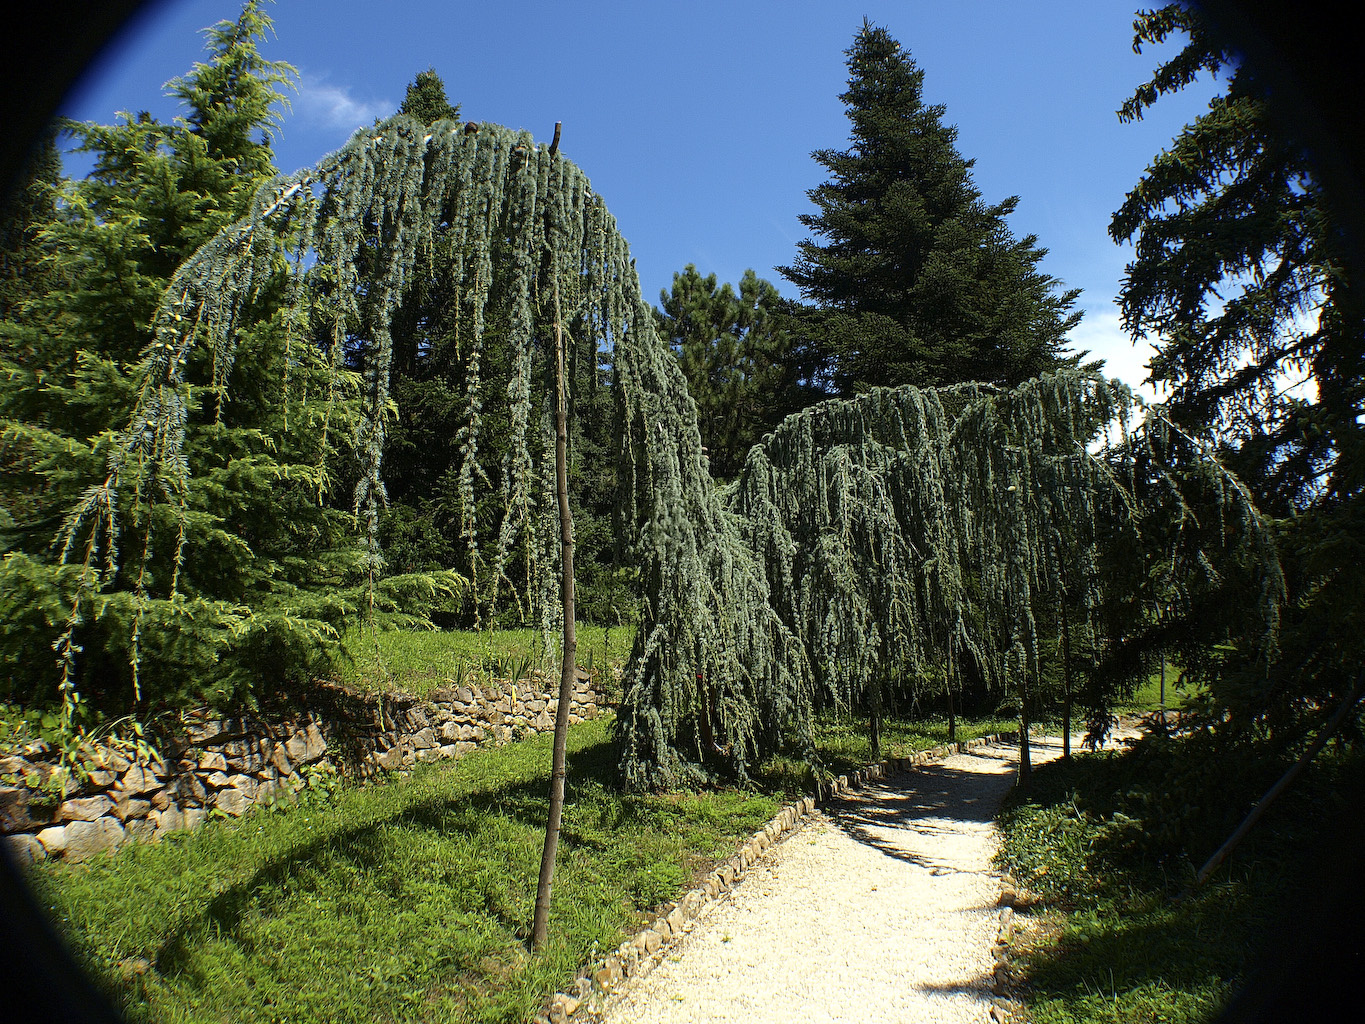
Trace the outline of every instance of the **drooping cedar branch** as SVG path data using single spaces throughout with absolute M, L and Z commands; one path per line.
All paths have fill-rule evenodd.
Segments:
M 821 696 L 876 705 L 881 686 L 969 663 L 1001 688 L 1038 671 L 1036 610 L 1053 602 L 1062 559 L 1088 565 L 1099 521 L 1119 530 L 1142 527 L 1132 460 L 1140 453 L 1158 499 L 1186 515 L 1179 487 L 1162 466 L 1178 432 L 1157 413 L 1129 432 L 1134 400 L 1097 377 L 1071 371 L 1041 378 L 1008 393 L 987 387 L 876 389 L 855 399 L 826 402 L 791 417 L 749 454 L 741 478 L 725 490 L 715 488 L 701 447 L 696 410 L 674 355 L 657 335 L 624 240 L 582 171 L 529 136 L 484 123 L 471 133 L 452 121 L 425 126 L 401 117 L 361 132 L 319 166 L 262 188 L 249 217 L 221 232 L 176 272 L 157 316 L 132 423 L 111 455 L 109 482 L 93 490 L 68 523 L 71 551 L 111 549 L 119 488 L 145 502 L 156 489 L 182 498 L 190 482 L 182 451 L 187 404 L 183 365 L 193 345 L 212 348 L 217 388 L 228 389 L 240 322 L 263 296 L 281 294 L 299 331 L 323 341 L 336 362 L 346 345 L 366 355 L 367 403 L 354 442 L 361 470 L 354 503 L 369 538 L 371 578 L 383 571 L 378 539 L 391 343 L 388 325 L 428 247 L 441 238 L 459 296 L 466 417 L 460 432 L 463 534 L 482 593 L 495 600 L 516 543 L 530 552 L 543 627 L 553 636 L 564 606 L 552 598 L 562 565 L 549 454 L 556 449 L 549 411 L 557 406 L 555 324 L 565 331 L 568 388 L 582 363 L 610 350 L 619 437 L 617 480 L 621 537 L 642 584 L 642 620 L 625 678 L 617 730 L 624 781 L 634 787 L 671 786 L 724 770 L 741 774 L 794 729 L 809 744 L 809 719 Z M 1263 564 L 1268 622 L 1283 588 L 1259 518 L 1237 482 L 1209 461 L 1208 476 L 1229 530 Z M 495 317 L 509 356 L 507 453 L 491 473 L 483 460 L 485 326 Z M 503 510 L 495 552 L 484 562 L 474 538 L 474 490 L 481 480 L 498 489 Z M 1112 423 L 1124 433 L 1113 458 L 1089 449 Z

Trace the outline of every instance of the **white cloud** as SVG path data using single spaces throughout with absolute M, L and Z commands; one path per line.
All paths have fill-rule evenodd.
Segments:
M 1155 353 L 1154 347 L 1148 342 L 1134 343 L 1122 327 L 1119 313 L 1112 305 L 1088 309 L 1080 324 L 1069 334 L 1070 347 L 1080 350 L 1088 350 L 1091 358 L 1100 358 L 1104 360 L 1103 374 L 1107 377 L 1117 377 L 1135 390 L 1148 402 L 1156 401 L 1157 397 L 1150 384 L 1142 384 L 1149 372 L 1146 365 Z
M 317 127 L 334 131 L 352 132 L 357 128 L 372 123 L 376 117 L 386 117 L 396 110 L 397 104 L 386 99 L 366 101 L 357 100 L 351 94 L 349 87 L 327 84 L 325 75 L 305 73 L 300 78 L 297 97 L 293 101 L 294 109 L 307 121 Z

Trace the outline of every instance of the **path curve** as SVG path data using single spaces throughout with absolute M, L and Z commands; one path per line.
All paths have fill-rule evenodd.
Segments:
M 752 867 L 743 883 L 703 914 L 652 970 L 629 980 L 602 1008 L 605 1024 L 790 1024 L 794 1021 L 980 1023 L 989 1019 L 992 946 L 998 927 L 999 878 L 990 865 L 997 846 L 993 818 L 1017 771 L 1017 746 L 987 745 L 919 767 L 907 775 L 872 783 L 831 804 Z M 1035 765 L 1061 755 L 1060 739 L 1041 739 L 1030 744 Z

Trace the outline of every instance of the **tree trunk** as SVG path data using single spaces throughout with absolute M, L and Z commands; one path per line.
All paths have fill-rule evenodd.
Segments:
M 872 760 L 879 760 L 881 755 L 881 691 L 879 685 L 870 696 L 870 743 Z
M 956 742 L 955 713 L 953 690 L 953 679 L 951 675 L 948 680 L 947 697 L 948 733 L 948 742 Z
M 1166 652 L 1163 646 L 1159 671 L 1159 707 L 1160 719 L 1164 729 L 1167 720 L 1166 709 Z M 1164 643 L 1165 636 L 1164 623 L 1164 610 L 1158 601 L 1155 608 L 1158 626 L 1161 631 Z
M 1018 789 L 1027 790 L 1031 780 L 1031 755 L 1029 737 L 1029 720 L 1027 674 L 1026 670 L 1021 672 L 1018 693 L 1020 704 L 1020 758 L 1017 782 Z
M 533 949 L 543 949 L 547 939 L 552 886 L 565 792 L 567 735 L 570 709 L 575 683 L 576 653 L 575 600 L 573 561 L 574 540 L 567 481 L 567 399 L 565 375 L 565 348 L 560 308 L 558 284 L 554 284 L 555 336 L 557 393 L 556 398 L 556 484 L 561 533 L 563 626 L 563 653 L 558 704 L 555 723 L 548 819 L 535 905 L 532 939 Z
M 1191 888 L 1198 888 L 1208 877 L 1232 852 L 1270 806 L 1311 762 L 1327 741 L 1339 729 L 1361 697 L 1361 677 L 1357 677 L 1351 691 L 1336 712 L 1320 731 L 1313 741 L 1296 762 L 1265 794 L 1255 805 L 1240 825 L 1228 839 L 1207 861 L 1200 869 Z
M 1069 623 L 1066 605 L 1066 595 L 1063 591 L 1059 604 L 1062 633 L 1063 716 L 1063 759 L 1070 759 L 1071 753 L 1072 709 L 1071 650 Z

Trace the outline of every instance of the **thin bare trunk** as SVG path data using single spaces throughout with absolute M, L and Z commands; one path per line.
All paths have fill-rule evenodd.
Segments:
M 952 690 L 954 679 L 950 676 L 948 681 L 947 696 L 948 732 L 948 738 L 949 742 L 956 742 L 955 711 L 953 689 Z
M 1027 683 L 1027 670 L 1021 671 L 1018 693 L 1020 704 L 1020 756 L 1017 785 L 1022 790 L 1027 790 L 1031 780 L 1031 755 L 1029 737 L 1030 724 L 1028 703 L 1029 695 Z
M 548 818 L 535 905 L 531 944 L 536 949 L 543 948 L 547 940 L 552 887 L 565 793 L 567 738 L 570 706 L 575 686 L 576 651 L 573 526 L 568 497 L 567 470 L 567 399 L 565 375 L 565 347 L 557 280 L 554 285 L 554 298 L 557 395 L 556 400 L 556 483 L 561 532 L 563 627 L 563 652 L 558 704 L 555 722 Z
M 1161 720 L 1164 726 L 1166 719 L 1166 658 L 1163 652 L 1160 668 L 1160 678 L 1159 703 Z
M 953 639 L 949 638 L 947 645 L 947 672 L 944 677 L 947 682 L 947 742 L 952 743 L 957 743 L 957 710 L 953 705 L 953 688 L 957 680 L 957 658 L 953 658 Z
M 1069 759 L 1071 755 L 1072 710 L 1071 649 L 1071 643 L 1066 595 L 1064 590 L 1059 603 L 1062 637 L 1063 715 L 1063 759 Z
M 880 759 L 881 753 L 881 692 L 879 686 L 871 696 L 870 725 L 870 737 L 871 757 L 874 761 Z
M 1342 725 L 1361 697 L 1361 679 L 1358 677 L 1350 693 L 1331 719 L 1327 722 L 1309 747 L 1298 760 L 1265 794 L 1230 837 L 1204 864 L 1197 875 L 1192 887 L 1197 888 L 1232 852 L 1270 806 L 1309 764 L 1329 739 Z

